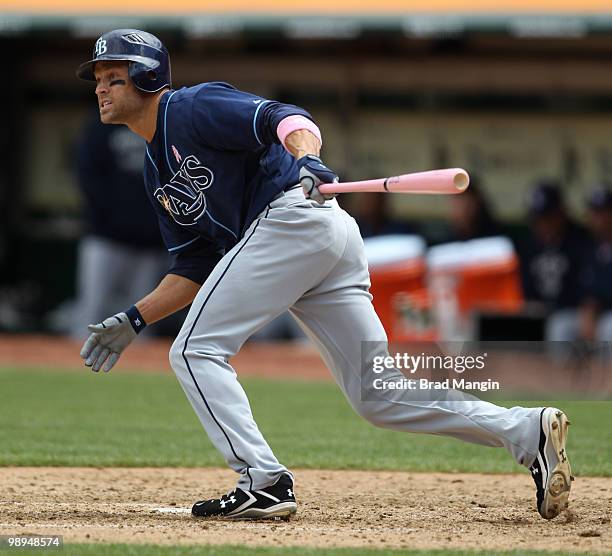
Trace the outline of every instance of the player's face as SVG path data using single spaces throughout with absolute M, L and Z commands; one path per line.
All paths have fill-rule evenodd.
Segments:
M 97 62 L 94 71 L 97 83 L 95 91 L 97 95 L 101 121 L 106 124 L 124 124 L 129 122 L 137 113 L 142 104 L 141 94 L 131 81 L 128 74 L 128 62 Z

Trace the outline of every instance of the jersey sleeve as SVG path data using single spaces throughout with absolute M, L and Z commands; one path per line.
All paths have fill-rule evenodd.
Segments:
M 202 243 L 194 242 L 174 255 L 172 263 L 167 273 L 182 276 L 201 285 L 204 283 L 224 254 L 222 250 L 215 249 L 211 246 L 203 248 Z
M 296 106 L 262 98 L 256 95 L 238 90 L 226 83 L 206 83 L 194 98 L 192 109 L 192 120 L 197 137 L 209 147 L 231 150 L 255 150 L 265 145 L 280 144 L 276 131 L 279 123 L 285 118 L 292 115 L 302 115 L 312 120 L 311 115 L 303 109 Z

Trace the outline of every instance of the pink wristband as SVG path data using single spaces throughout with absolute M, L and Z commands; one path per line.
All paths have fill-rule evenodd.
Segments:
M 295 131 L 304 129 L 309 131 L 315 135 L 322 144 L 321 132 L 314 122 L 303 116 L 299 115 L 293 115 L 285 118 L 277 125 L 277 135 L 285 148 L 287 148 L 285 142 L 287 136 Z

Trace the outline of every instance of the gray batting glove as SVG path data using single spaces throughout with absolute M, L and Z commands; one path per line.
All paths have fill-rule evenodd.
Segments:
M 81 358 L 85 359 L 85 365 L 91 367 L 93 372 L 97 372 L 102 368 L 104 372 L 110 371 L 118 360 L 121 354 L 130 343 L 136 338 L 137 334 L 128 317 L 124 311 L 108 318 L 101 323 L 88 326 L 88 330 L 92 333 L 85 342 L 80 352 Z
M 337 182 L 339 179 L 335 172 L 323 164 L 320 158 L 313 155 L 305 155 L 297 161 L 299 172 L 299 179 L 303 189 L 305 197 L 314 200 L 320 204 L 324 204 L 325 201 L 334 198 L 337 194 L 324 194 L 320 192 L 318 186 L 324 183 L 328 183 Z

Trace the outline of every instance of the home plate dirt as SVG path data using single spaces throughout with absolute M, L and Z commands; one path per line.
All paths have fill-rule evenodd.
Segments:
M 542 549 L 592 553 L 612 551 L 612 478 L 579 478 L 575 481 L 570 510 L 551 522 L 543 521 L 535 511 L 533 486 L 528 474 L 504 475 L 300 470 L 295 471 L 299 511 L 290 521 L 249 522 L 193 519 L 186 510 L 198 499 L 217 495 L 232 488 L 236 477 L 231 471 L 216 469 L 151 468 L 0 468 L 0 534 L 62 534 L 65 542 L 111 542 L 173 544 L 215 544 L 401 547 L 423 548 Z

